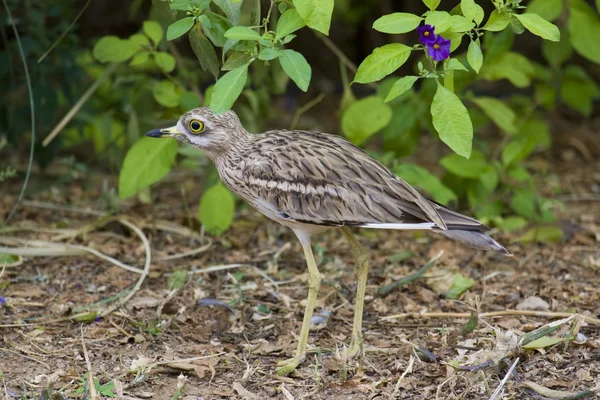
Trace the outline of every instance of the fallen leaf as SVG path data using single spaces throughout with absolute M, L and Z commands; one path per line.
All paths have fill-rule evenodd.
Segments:
M 546 397 L 553 399 L 562 399 L 568 397 L 574 396 L 576 394 L 572 392 L 553 390 L 546 387 L 530 381 L 525 381 L 521 384 L 533 390 L 539 394 Z
M 257 395 L 251 392 L 244 388 L 240 382 L 236 381 L 233 384 L 233 389 L 237 392 L 239 396 L 246 400 L 255 400 L 259 398 Z

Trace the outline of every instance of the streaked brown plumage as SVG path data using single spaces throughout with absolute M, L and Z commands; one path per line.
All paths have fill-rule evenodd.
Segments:
M 351 236 L 347 227 L 363 227 L 379 229 L 416 229 L 433 230 L 445 236 L 476 248 L 509 254 L 501 245 L 483 233 L 488 229 L 477 220 L 452 211 L 428 199 L 365 152 L 342 137 L 317 132 L 276 130 L 254 135 L 245 130 L 234 112 L 230 111 L 217 116 L 204 106 L 184 114 L 176 126 L 165 130 L 154 130 L 147 134 L 153 137 L 173 137 L 205 151 L 215 164 L 225 185 L 266 216 L 293 229 L 304 247 L 311 276 L 318 280 L 318 270 L 311 264 L 310 235 L 327 229 L 341 228 L 361 255 L 365 252 Z M 356 340 L 362 340 L 360 333 L 361 316 L 356 316 L 352 344 L 357 347 Z M 301 342 L 292 367 L 282 371 L 287 373 L 296 366 L 305 353 Z M 191 124 L 196 121 L 204 126 L 199 133 L 192 133 Z M 362 299 L 360 284 L 356 311 L 362 313 Z M 318 283 L 309 285 L 309 295 L 315 296 Z M 302 334 L 306 327 L 306 314 L 313 314 L 307 305 Z M 366 283 L 366 268 L 361 268 L 361 272 Z

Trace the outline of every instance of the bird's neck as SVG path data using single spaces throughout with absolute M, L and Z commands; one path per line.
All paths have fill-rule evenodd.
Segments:
M 226 164 L 230 165 L 239 162 L 244 156 L 252 144 L 254 135 L 249 134 L 248 132 L 243 129 L 235 132 L 229 132 L 227 139 L 221 142 L 223 144 L 216 148 L 212 148 L 206 152 L 209 157 L 218 168 Z

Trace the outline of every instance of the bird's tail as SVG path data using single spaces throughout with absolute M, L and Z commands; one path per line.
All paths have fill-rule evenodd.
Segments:
M 496 241 L 484 233 L 479 231 L 461 230 L 436 230 L 434 231 L 448 238 L 459 242 L 474 248 L 489 251 L 495 251 L 507 255 L 513 255 Z

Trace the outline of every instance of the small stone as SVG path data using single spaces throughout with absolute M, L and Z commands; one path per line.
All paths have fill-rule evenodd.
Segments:
M 549 309 L 550 305 L 546 301 L 539 297 L 535 296 L 528 297 L 516 306 L 516 310 L 535 310 L 544 311 Z

